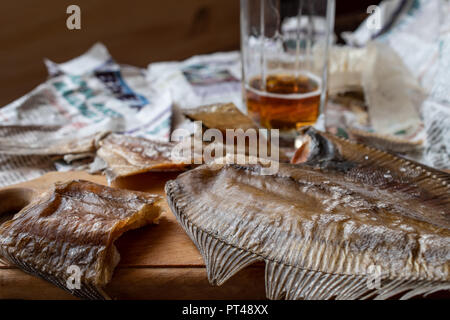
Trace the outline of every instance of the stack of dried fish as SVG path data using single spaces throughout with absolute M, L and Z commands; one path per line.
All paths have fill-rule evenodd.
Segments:
M 256 261 L 266 261 L 266 297 L 273 299 L 349 299 L 375 297 L 383 299 L 400 294 L 405 298 L 450 288 L 450 175 L 357 143 L 306 128 L 298 141 L 300 145 L 290 164 L 277 162 L 278 172 L 267 175 L 267 163 L 274 160 L 261 159 L 254 164 L 219 164 L 203 165 L 184 173 L 166 185 L 167 199 L 177 219 L 200 251 L 205 261 L 210 282 L 219 285 L 246 266 Z M 156 221 L 160 215 L 162 198 L 155 195 L 113 189 L 83 181 L 73 181 L 55 186 L 23 209 L 11 220 L 0 224 L 0 255 L 30 273 L 35 274 L 83 298 L 106 298 L 102 288 L 108 283 L 120 257 L 113 243 L 124 232 Z M 12 153 L 43 152 L 47 154 L 79 153 L 96 151 L 97 158 L 104 162 L 109 179 L 151 171 L 180 171 L 192 168 L 192 158 L 178 161 L 173 159 L 174 143 L 164 143 L 120 134 L 102 134 L 74 144 L 67 140 L 63 147 L 38 148 L 34 151 L 18 146 L 7 147 Z M 233 105 L 213 105 L 190 110 L 188 117 L 203 121 L 206 128 L 255 129 Z M 67 289 L 67 268 L 77 266 L 82 272 L 81 289 Z
M 183 171 L 204 162 L 203 154 L 204 150 L 221 150 L 221 154 L 214 154 L 214 158 L 226 157 L 229 150 L 226 146 L 226 135 L 222 136 L 222 140 L 213 142 L 203 141 L 201 137 L 192 136 L 180 143 L 170 142 L 162 142 L 120 134 L 111 134 L 98 143 L 100 147 L 97 151 L 97 159 L 91 168 L 103 167 L 110 182 L 119 177 L 124 177 L 150 171 Z M 230 103 L 209 105 L 191 109 L 185 111 L 186 115 L 193 120 L 202 122 L 203 128 L 210 129 L 217 129 L 222 134 L 228 129 L 234 129 L 233 150 L 234 154 L 249 154 L 250 147 L 245 137 L 248 129 L 253 129 L 258 140 L 256 153 L 260 154 L 259 149 L 261 138 L 266 146 L 279 155 L 281 161 L 287 162 L 289 158 L 273 144 L 256 131 L 258 129 L 248 117 L 239 111 L 235 105 Z M 188 157 L 176 154 L 184 148 L 188 148 Z M 237 144 L 238 140 L 244 140 L 244 145 Z M 199 151 L 195 147 L 195 143 L 200 146 Z M 178 146 L 178 150 L 173 150 Z

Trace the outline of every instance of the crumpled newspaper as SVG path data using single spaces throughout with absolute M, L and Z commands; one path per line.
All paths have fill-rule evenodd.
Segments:
M 241 93 L 241 84 L 240 80 L 241 76 L 240 54 L 237 50 L 230 52 L 221 52 L 212 54 L 195 56 L 180 62 L 160 62 L 152 63 L 148 66 L 147 79 L 151 86 L 156 89 L 169 89 L 174 104 L 182 108 L 190 108 L 210 104 L 228 102 L 232 102 L 240 109 L 244 108 Z
M 373 41 L 386 45 L 395 52 L 412 75 L 411 79 L 417 80 L 425 94 L 423 101 L 419 99 L 416 105 L 424 127 L 423 134 L 417 134 L 413 139 L 420 136 L 424 137 L 423 152 L 415 157 L 415 160 L 439 169 L 450 169 L 450 76 L 448 72 L 450 65 L 450 18 L 450 2 L 445 0 L 393 0 L 380 3 L 382 28 L 378 31 L 367 27 L 367 19 L 354 33 L 347 33 L 344 37 L 349 45 L 364 46 Z M 392 119 L 399 115 L 397 108 L 392 108 Z
M 151 86 L 156 90 L 169 90 L 173 103 L 173 116 L 172 129 L 183 128 L 193 133 L 193 123 L 183 116 L 182 109 L 186 109 L 218 103 L 233 103 L 244 113 L 246 109 L 243 103 L 241 89 L 241 72 L 240 53 L 237 51 L 221 52 L 211 54 L 194 56 L 183 61 L 163 62 L 150 63 L 147 69 L 147 79 Z
M 419 107 L 427 95 L 417 80 L 408 69 L 394 50 L 385 44 L 377 41 L 371 41 L 363 48 L 357 48 L 346 46 L 336 46 L 332 48 L 330 55 L 328 89 L 330 97 L 330 102 L 327 107 L 327 127 L 329 131 L 346 131 L 348 135 L 362 142 L 393 152 L 405 154 L 412 153 L 416 156 L 420 153 L 425 136 L 424 125 L 419 113 Z M 357 108 L 345 108 L 346 104 L 341 94 L 350 92 L 361 92 L 361 105 Z M 355 103 L 354 99 L 349 101 Z
M 0 109 L 0 186 L 16 183 L 37 177 L 48 171 L 73 169 L 77 166 L 91 162 L 95 153 L 95 143 L 106 132 L 120 132 L 132 135 L 168 141 L 170 132 L 172 100 L 168 91 L 154 90 L 148 85 L 144 70 L 135 67 L 120 65 L 115 62 L 102 44 L 98 43 L 81 56 L 62 64 L 57 64 L 47 60 L 46 64 L 49 72 L 49 79 L 26 95 L 6 106 Z M 55 155 L 60 155 L 60 160 L 54 163 Z

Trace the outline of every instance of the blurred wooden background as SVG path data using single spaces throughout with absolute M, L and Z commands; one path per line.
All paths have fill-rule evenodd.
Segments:
M 46 57 L 56 62 L 64 62 L 83 53 L 95 42 L 100 41 L 106 45 L 114 58 L 119 62 L 144 67 L 150 62 L 168 60 L 180 60 L 196 54 L 239 49 L 239 0 L 129 0 L 125 1 L 97 0 L 93 1 L 83 0 L 1 0 L 0 5 L 0 107 L 20 97 L 45 80 L 47 75 L 42 59 Z M 380 2 L 362 0 L 351 3 L 337 0 L 336 33 L 346 30 L 352 30 L 367 16 L 366 12 L 367 6 Z M 81 30 L 68 30 L 66 26 L 67 13 L 66 9 L 71 3 L 81 6 Z

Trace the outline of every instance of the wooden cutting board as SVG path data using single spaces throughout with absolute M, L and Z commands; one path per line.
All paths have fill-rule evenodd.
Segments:
M 264 274 L 264 265 L 260 263 L 248 267 L 240 272 L 220 287 L 211 286 L 208 282 L 204 262 L 197 249 L 176 221 L 169 208 L 158 224 L 127 232 L 115 242 L 122 259 L 115 271 L 111 283 L 104 289 L 113 299 L 265 299 Z M 68 293 L 43 280 L 28 274 L 8 263 L 0 260 L 0 299 L 77 299 Z M 106 185 L 106 179 L 99 175 L 90 175 L 84 172 L 52 172 L 34 180 L 0 189 L 0 215 L 5 212 L 17 212 L 41 192 L 47 189 L 55 182 L 82 179 Z M 164 195 L 164 186 L 166 181 L 175 178 L 177 174 L 157 173 L 147 173 L 117 181 L 111 186 L 115 187 Z

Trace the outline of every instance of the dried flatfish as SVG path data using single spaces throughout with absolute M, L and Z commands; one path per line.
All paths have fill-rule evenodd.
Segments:
M 413 153 L 417 153 L 423 150 L 423 140 L 411 140 L 403 138 L 393 136 L 389 135 L 385 135 L 361 130 L 353 128 L 347 128 L 348 131 L 353 139 L 360 143 L 372 146 L 379 149 L 391 152 L 404 154 Z
M 194 108 L 183 110 L 183 113 L 192 120 L 197 121 L 201 121 L 206 128 L 212 128 L 224 131 L 227 129 L 241 129 L 246 130 L 251 128 L 253 129 L 257 129 L 257 127 L 249 117 L 241 112 L 233 103 L 227 103 L 223 104 L 216 104 L 201 106 Z
M 280 148 L 277 141 L 270 139 L 269 141 L 265 135 L 258 131 L 259 129 L 251 119 L 243 113 L 232 103 L 218 104 L 201 106 L 194 108 L 182 110 L 189 119 L 196 121 L 201 121 L 204 128 L 209 129 L 216 129 L 220 131 L 224 134 L 222 141 L 213 141 L 217 145 L 221 145 L 224 151 L 223 156 L 227 153 L 225 146 L 226 141 L 227 129 L 232 131 L 236 138 L 234 141 L 234 154 L 241 154 L 250 155 L 251 146 L 245 137 L 250 137 L 252 131 L 256 134 L 257 140 L 257 144 L 261 143 L 273 151 L 277 153 L 280 162 L 290 162 L 287 153 L 292 150 L 285 148 Z M 252 152 L 260 157 L 267 157 L 267 155 L 260 151 L 257 145 Z M 206 142 L 202 142 L 204 150 L 210 144 Z M 241 139 L 245 140 L 242 146 L 236 143 Z
M 27 272 L 40 277 L 54 284 L 78 297 L 90 299 L 101 299 L 108 298 L 102 288 L 109 282 L 120 259 L 120 256 L 113 242 L 125 232 L 157 221 L 162 211 L 163 198 L 157 195 L 115 189 L 85 181 L 72 181 L 65 183 L 58 183 L 15 215 L 12 219 L 0 225 L 0 255 Z M 67 284 L 74 269 L 80 271 L 80 288 L 70 288 Z
M 106 162 L 107 166 L 106 173 L 110 182 L 118 177 L 124 177 L 150 171 L 182 171 L 190 166 L 190 161 L 173 161 L 171 158 L 171 153 L 176 143 L 154 141 L 148 139 L 116 134 L 111 134 L 100 142 L 100 147 L 97 151 L 97 156 Z
M 269 299 L 353 299 L 372 298 L 385 299 L 402 293 L 404 298 L 450 288 L 450 175 L 353 142 L 317 132 L 310 128 L 303 133 L 310 138 L 308 145 L 297 155 L 302 164 L 280 164 L 278 172 L 272 175 L 263 175 L 261 165 L 204 165 L 181 175 L 166 184 L 167 199 L 177 219 L 198 248 L 204 258 L 210 283 L 220 285 L 239 270 L 256 261 L 266 261 L 266 294 Z
M 0 126 L 0 153 L 4 154 L 19 155 L 58 155 L 63 156 L 69 154 L 85 154 L 95 152 L 98 142 L 106 136 L 109 132 L 103 131 L 90 134 L 81 135 L 77 138 L 73 138 L 73 134 L 64 131 L 64 127 L 56 126 L 31 125 L 25 126 L 12 125 L 8 126 Z

